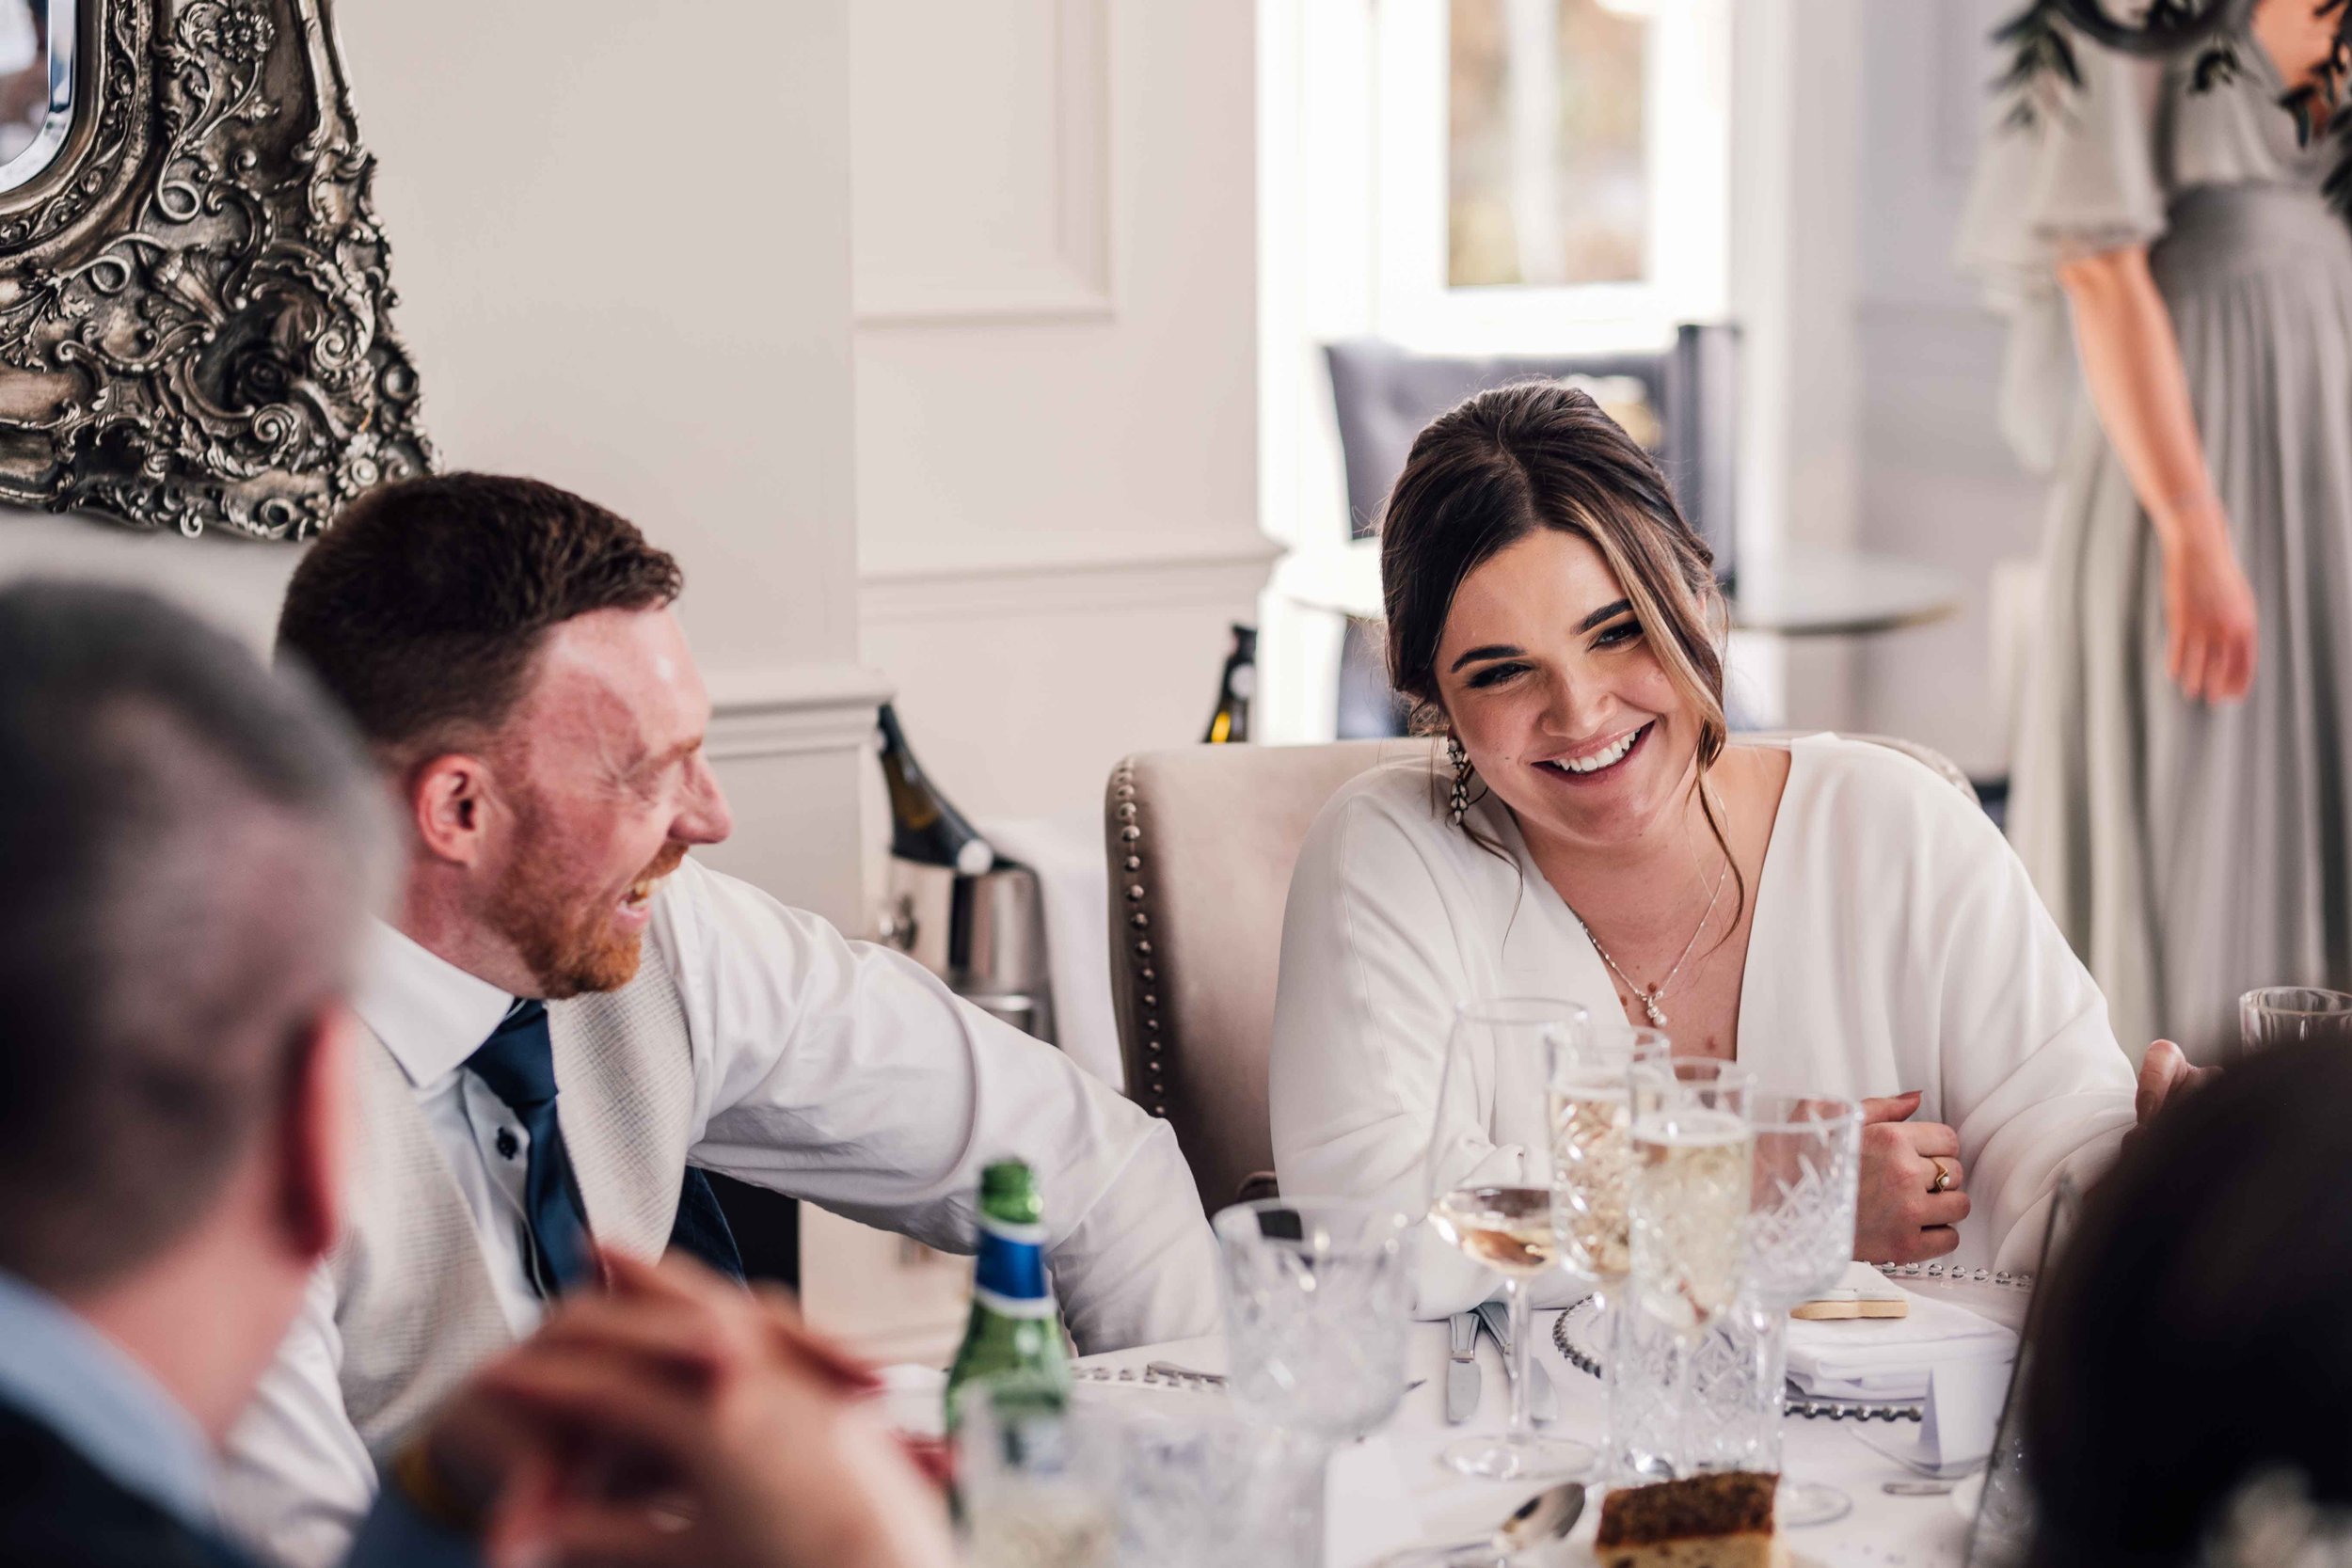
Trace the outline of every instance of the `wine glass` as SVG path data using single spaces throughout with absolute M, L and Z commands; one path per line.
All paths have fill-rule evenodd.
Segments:
M 1443 1450 L 1443 1461 L 1461 1473 L 1495 1479 L 1582 1474 L 1597 1456 L 1587 1444 L 1536 1433 L 1529 1401 L 1531 1330 L 1527 1283 L 1553 1267 L 1561 1251 L 1549 1126 L 1549 1063 L 1556 1046 L 1583 1029 L 1588 1014 L 1574 1003 L 1542 998 L 1508 998 L 1463 1004 L 1454 1022 L 1425 1166 L 1428 1216 L 1438 1235 L 1501 1277 L 1511 1330 L 1510 1420 L 1505 1434 L 1465 1438 Z
M 1753 1140 L 1746 1112 L 1754 1075 L 1730 1062 L 1692 1057 L 1638 1063 L 1629 1070 L 1633 1161 L 1629 1207 L 1630 1293 L 1642 1311 L 1673 1330 L 1673 1453 L 1661 1457 L 1678 1474 L 1698 1450 L 1691 1433 L 1692 1370 L 1708 1329 L 1738 1304 L 1745 1274 L 1744 1242 L 1752 1188 Z
M 1748 1285 L 1756 1316 L 1759 1392 L 1767 1405 L 1761 1468 L 1779 1470 L 1786 1386 L 1787 1334 L 1789 1309 L 1836 1289 L 1851 1259 L 1855 1231 L 1862 1112 L 1850 1099 L 1755 1093 L 1747 1103 L 1754 1141 L 1754 1167 L 1746 1253 Z M 1777 1496 L 1780 1521 L 1789 1527 L 1829 1523 L 1851 1512 L 1851 1500 L 1837 1489 L 1815 1481 L 1791 1481 L 1785 1477 Z

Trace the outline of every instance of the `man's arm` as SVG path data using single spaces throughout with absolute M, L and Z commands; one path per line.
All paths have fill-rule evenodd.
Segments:
M 303 1306 L 247 1408 L 229 1435 L 222 1471 L 220 1512 L 230 1532 L 263 1560 L 294 1568 L 330 1568 L 344 1561 L 356 1529 L 368 1513 L 377 1487 L 374 1466 L 342 1403 L 340 1376 L 341 1340 L 335 1319 L 336 1288 L 328 1266 L 321 1265 L 313 1274 Z
M 1041 1043 L 957 998 L 919 965 L 889 950 L 843 939 L 828 923 L 690 862 L 679 875 L 669 947 L 695 1043 L 706 1117 L 695 1162 L 952 1251 L 971 1250 L 977 1219 L 974 1204 L 981 1166 L 999 1157 L 1024 1158 L 1039 1174 L 1057 1281 L 1073 1338 L 1086 1352 L 1208 1334 L 1217 1325 L 1216 1257 L 1193 1182 L 1170 1130 Z

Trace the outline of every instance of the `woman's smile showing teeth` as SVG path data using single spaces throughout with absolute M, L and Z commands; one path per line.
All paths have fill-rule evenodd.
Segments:
M 1582 782 L 1613 769 L 1635 751 L 1654 724 L 1654 721 L 1628 732 L 1598 749 L 1572 757 L 1541 759 L 1534 766 L 1553 775 Z

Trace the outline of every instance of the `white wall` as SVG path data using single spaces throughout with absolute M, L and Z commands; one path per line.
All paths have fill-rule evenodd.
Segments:
M 631 517 L 684 561 L 690 585 L 680 611 L 721 707 L 710 740 L 739 820 L 737 837 L 709 859 L 845 922 L 861 908 L 853 830 L 862 747 L 881 684 L 856 664 L 848 71 L 850 0 L 712 0 L 659 8 L 615 0 L 344 0 L 335 9 L 363 137 L 380 160 L 376 208 L 391 240 L 396 313 L 422 378 L 424 423 L 447 466 L 522 471 L 581 491 Z M 295 550 L 230 541 L 137 536 L 92 519 L 0 516 L 0 570 L 105 571 L 181 594 L 264 641 Z
M 1109 769 L 1125 751 L 1194 742 L 1209 718 L 1231 621 L 1249 621 L 1274 551 L 1256 529 L 1252 6 L 1248 0 L 859 0 L 852 22 L 860 619 L 863 657 L 893 681 L 913 746 L 953 800 L 980 817 L 1096 812 Z
M 1860 723 L 1936 745 L 1979 775 L 2006 771 L 2007 741 L 1993 686 L 1988 587 L 1994 563 L 2035 554 L 2043 514 L 2044 486 L 2019 468 L 1994 425 L 2003 328 L 1951 267 L 1951 247 L 1996 55 L 1986 40 L 1995 24 L 2016 8 L 2011 0 L 1912 0 L 1867 6 L 1861 40 L 1864 126 L 1859 200 L 1871 220 L 1861 228 L 1857 319 L 1861 372 L 1859 543 L 1932 562 L 1957 574 L 1968 594 L 1959 619 L 1874 641 L 1861 667 Z

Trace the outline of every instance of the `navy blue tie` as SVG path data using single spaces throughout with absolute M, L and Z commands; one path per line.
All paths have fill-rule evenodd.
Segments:
M 557 1088 L 545 1004 L 532 998 L 516 1003 L 488 1039 L 466 1063 L 520 1120 L 530 1139 L 525 1188 L 526 1231 L 532 1284 L 543 1298 L 551 1297 L 596 1276 L 591 1236 L 557 1115 Z

